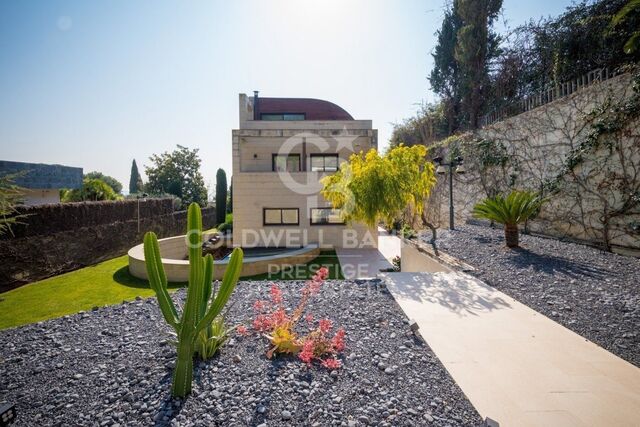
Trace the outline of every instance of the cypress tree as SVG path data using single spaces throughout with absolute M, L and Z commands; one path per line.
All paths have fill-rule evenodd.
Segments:
M 216 205 L 216 223 L 220 224 L 225 222 L 226 211 L 227 191 L 227 184 L 226 173 L 221 167 L 217 172 L 216 177 L 216 193 L 215 197 Z
M 129 194 L 134 194 L 138 193 L 142 191 L 142 185 L 143 187 L 142 179 L 139 173 L 137 165 L 135 159 L 134 159 L 132 163 L 131 170 L 129 186 Z

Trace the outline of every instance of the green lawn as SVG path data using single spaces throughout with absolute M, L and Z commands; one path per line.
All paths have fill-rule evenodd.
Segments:
M 126 255 L 98 264 L 29 284 L 0 295 L 0 329 L 8 328 L 75 313 L 98 306 L 111 305 L 120 303 L 124 300 L 132 300 L 137 296 L 148 297 L 154 294 L 145 281 L 131 276 L 128 271 L 128 260 Z M 182 284 L 170 284 L 174 289 Z
M 277 273 L 273 274 L 266 273 L 248 277 L 242 279 L 244 280 L 306 280 L 311 278 L 317 269 L 323 266 L 327 267 L 329 271 L 328 279 L 344 279 L 343 273 L 337 256 L 334 250 L 322 251 L 319 256 L 308 263 L 295 266 L 291 266 L 291 268 L 286 268 Z
M 128 273 L 128 260 L 126 255 L 88 267 L 29 284 L 0 295 L 0 329 L 23 325 L 92 309 L 93 307 L 117 304 L 125 300 L 132 300 L 137 296 L 148 297 L 154 294 L 145 280 L 137 279 Z M 329 279 L 344 279 L 335 251 L 325 251 L 306 265 L 297 266 L 291 270 L 286 270 L 274 275 L 265 274 L 244 278 L 242 280 L 289 280 L 293 279 L 304 280 L 310 278 L 320 266 L 329 267 Z M 177 288 L 186 284 L 172 283 L 169 288 Z

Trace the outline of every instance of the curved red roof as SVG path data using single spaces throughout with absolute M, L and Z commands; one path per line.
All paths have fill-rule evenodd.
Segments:
M 305 120 L 354 120 L 350 114 L 338 105 L 327 101 L 309 98 L 280 98 L 258 97 L 258 108 L 259 114 L 282 114 L 284 113 L 295 114 L 305 113 Z

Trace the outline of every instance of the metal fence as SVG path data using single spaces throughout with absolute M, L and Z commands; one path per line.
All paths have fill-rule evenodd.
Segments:
M 607 80 L 618 74 L 608 68 L 600 68 L 589 72 L 573 80 L 553 86 L 527 97 L 515 101 L 506 106 L 491 112 L 482 117 L 480 122 L 481 128 L 488 125 L 525 112 L 570 95 L 579 90 L 595 83 Z

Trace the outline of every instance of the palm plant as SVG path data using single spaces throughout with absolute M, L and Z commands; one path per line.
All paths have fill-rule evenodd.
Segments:
M 541 206 L 544 200 L 535 192 L 513 190 L 510 194 L 505 197 L 500 195 L 486 199 L 475 205 L 472 212 L 475 217 L 490 220 L 504 225 L 506 246 L 510 248 L 515 248 L 519 246 L 519 235 L 518 224 L 525 222 L 537 213 Z
M 173 397 L 184 397 L 191 392 L 193 373 L 193 357 L 196 352 L 202 357 L 215 352 L 221 344 L 218 338 L 225 333 L 219 331 L 224 328 L 224 322 L 221 317 L 221 312 L 232 294 L 240 275 L 242 267 L 243 253 L 240 248 L 235 248 L 232 254 L 219 289 L 212 294 L 213 268 L 213 259 L 211 255 L 202 256 L 202 219 L 200 207 L 197 203 L 192 203 L 188 210 L 187 240 L 190 266 L 187 296 L 181 316 L 168 292 L 166 276 L 162 262 L 156 235 L 152 232 L 147 232 L 144 237 L 144 246 L 145 262 L 150 285 L 156 294 L 161 312 L 167 322 L 174 330 L 177 336 L 177 360 L 174 370 L 172 391 Z M 213 351 L 211 347 L 212 342 L 207 339 L 212 337 L 216 343 Z

